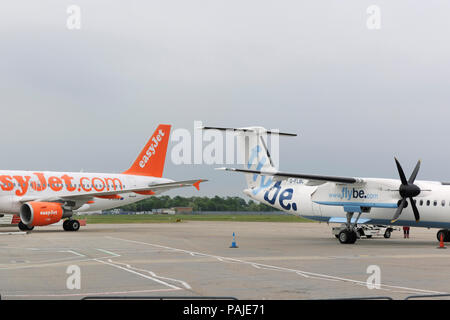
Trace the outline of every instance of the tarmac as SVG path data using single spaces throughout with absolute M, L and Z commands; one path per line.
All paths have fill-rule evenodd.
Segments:
M 0 228 L 0 294 L 2 299 L 80 299 L 93 296 L 110 297 L 114 296 L 183 297 L 233 297 L 240 299 L 335 299 L 385 296 L 400 300 L 410 296 L 444 294 L 450 292 L 450 278 L 448 272 L 450 265 L 450 249 L 437 249 L 436 229 L 411 228 L 410 239 L 403 239 L 402 231 L 395 231 L 390 239 L 378 238 L 360 239 L 354 244 L 341 244 L 331 233 L 331 225 L 315 223 L 221 222 L 187 222 L 176 223 L 122 224 L 94 224 L 83 227 L 77 232 L 64 232 L 61 226 L 35 228 L 31 233 L 22 233 L 14 228 Z M 234 231 L 237 248 L 231 248 Z

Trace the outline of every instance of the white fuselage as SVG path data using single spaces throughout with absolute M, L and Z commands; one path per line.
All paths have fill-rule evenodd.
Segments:
M 91 193 L 97 193 L 107 191 L 146 188 L 153 184 L 157 184 L 173 182 L 173 180 L 162 178 L 121 174 L 91 173 L 79 172 L 75 173 L 34 171 L 0 171 L 0 213 L 19 213 L 20 207 L 24 201 L 33 201 L 43 198 L 76 195 L 76 196 L 85 195 L 89 198 Z M 152 196 L 161 191 L 155 191 L 154 194 L 139 194 L 134 192 L 122 193 L 116 198 L 99 198 L 94 196 L 89 202 L 81 201 L 74 208 L 73 212 L 89 212 L 110 209 L 139 201 Z
M 363 178 L 364 183 L 349 184 L 325 183 L 318 185 L 308 185 L 307 181 L 296 179 L 290 179 L 278 182 L 274 180 L 261 187 L 251 188 L 244 190 L 245 194 L 254 199 L 278 209 L 292 214 L 302 216 L 314 220 L 328 222 L 345 222 L 347 212 L 351 212 L 353 208 L 363 208 L 359 221 L 360 223 L 424 227 L 431 228 L 450 228 L 450 186 L 438 182 L 416 181 L 415 183 L 422 191 L 418 196 L 414 197 L 422 220 L 416 222 L 410 205 L 403 211 L 398 221 L 390 223 L 398 206 L 400 180 L 388 179 Z

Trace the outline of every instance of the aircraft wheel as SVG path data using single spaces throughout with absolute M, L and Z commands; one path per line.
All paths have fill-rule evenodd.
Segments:
M 357 238 L 356 232 L 347 230 L 344 230 L 340 232 L 338 238 L 341 244 L 352 244 L 356 242 Z
M 444 229 L 437 231 L 437 240 L 440 241 L 441 235 L 442 233 L 443 239 L 444 242 L 448 242 L 450 237 L 449 236 L 449 231 L 445 229 Z
M 340 232 L 338 236 L 339 241 L 341 244 L 345 244 L 348 243 L 349 234 L 348 233 L 346 230 L 344 230 Z
M 350 233 L 350 238 L 348 243 L 350 244 L 354 244 L 356 241 L 358 237 L 357 233 L 353 231 L 348 232 Z
M 361 228 L 357 230 L 358 239 L 359 238 L 362 236 L 366 236 L 363 229 Z
M 34 226 L 28 227 L 30 226 L 25 225 L 24 223 L 20 221 L 18 225 L 19 229 L 22 231 L 30 231 L 34 229 Z
M 70 229 L 69 224 L 70 220 L 64 220 L 63 225 L 63 229 L 66 231 L 70 231 Z
M 388 230 L 386 230 L 384 234 L 384 238 L 388 239 L 389 238 L 391 237 L 391 232 L 388 228 Z
M 71 222 L 71 231 L 78 231 L 80 227 L 80 224 L 78 220 L 71 220 L 72 224 Z
M 80 227 L 80 224 L 78 220 L 65 220 L 63 223 L 63 229 L 66 231 L 78 231 Z

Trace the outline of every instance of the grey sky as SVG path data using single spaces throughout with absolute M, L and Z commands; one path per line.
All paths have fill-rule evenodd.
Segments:
M 281 138 L 281 168 L 285 171 L 373 177 L 397 177 L 393 156 L 397 155 L 408 173 L 420 157 L 424 161 L 419 179 L 450 180 L 450 148 L 446 145 L 450 132 L 450 64 L 449 21 L 450 1 L 246 1 L 195 0 L 191 1 L 126 1 L 74 0 L 18 1 L 2 4 L 0 12 L 0 85 L 2 116 L 0 129 L 2 156 L 0 168 L 15 169 L 120 172 L 129 166 L 159 123 L 168 123 L 192 130 L 194 119 L 215 126 L 241 126 L 258 125 L 299 133 L 299 138 Z M 168 161 L 164 175 L 173 179 L 206 178 L 211 180 L 199 193 L 194 190 L 183 190 L 182 195 L 240 195 L 245 181 L 241 175 L 214 171 L 210 165 L 176 166 Z M 66 27 L 67 7 L 72 3 L 81 7 L 82 30 L 69 31 Z M 381 8 L 381 30 L 368 30 L 366 8 L 373 3 Z

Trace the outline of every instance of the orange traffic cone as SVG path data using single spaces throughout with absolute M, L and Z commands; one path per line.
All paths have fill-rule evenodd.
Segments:
M 438 248 L 441 249 L 446 249 L 446 247 L 444 245 L 443 237 L 443 233 L 441 233 L 440 238 L 440 243 Z

